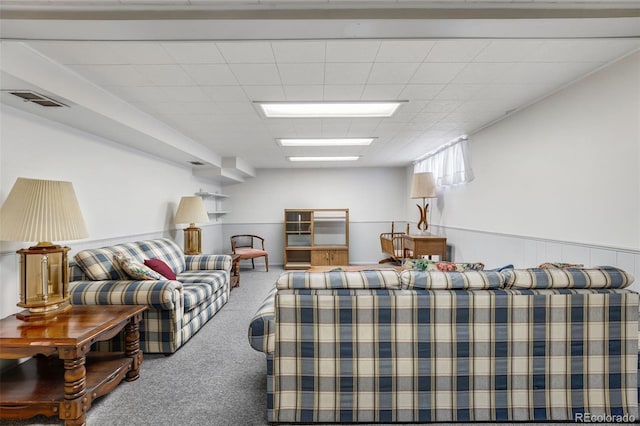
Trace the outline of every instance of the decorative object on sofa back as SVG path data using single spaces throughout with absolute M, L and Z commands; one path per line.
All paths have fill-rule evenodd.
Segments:
M 509 269 L 501 272 L 505 277 L 505 288 L 535 288 L 539 289 L 546 288 L 553 289 L 566 288 L 624 288 L 630 285 L 634 282 L 634 277 L 625 271 L 614 267 L 606 266 L 591 268 L 542 268 L 520 269 Z
M 460 272 L 474 270 L 484 270 L 484 264 L 480 262 L 457 262 L 437 261 L 421 258 L 417 259 L 408 259 L 403 265 L 403 269 L 415 269 L 425 271 L 445 271 L 449 272 L 454 271 Z

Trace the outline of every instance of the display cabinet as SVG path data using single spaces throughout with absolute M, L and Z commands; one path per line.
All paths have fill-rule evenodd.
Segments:
M 349 209 L 285 209 L 284 214 L 284 269 L 307 269 L 313 266 L 340 265 L 349 265 Z

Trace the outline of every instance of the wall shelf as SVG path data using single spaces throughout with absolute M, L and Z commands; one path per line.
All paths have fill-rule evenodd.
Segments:
M 207 209 L 207 214 L 215 217 L 217 222 L 219 216 L 231 213 L 227 210 L 222 209 L 222 201 L 226 199 L 230 198 L 230 196 L 225 194 L 209 192 L 200 190 L 201 191 L 195 192 L 195 195 L 200 196 L 203 200 Z

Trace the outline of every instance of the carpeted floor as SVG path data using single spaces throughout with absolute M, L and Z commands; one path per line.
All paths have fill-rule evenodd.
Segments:
M 254 270 L 246 269 L 241 270 L 241 286 L 232 290 L 230 300 L 199 332 L 172 356 L 146 354 L 142 365 L 140 378 L 133 382 L 123 382 L 112 392 L 96 401 L 87 415 L 88 426 L 227 425 L 265 425 L 266 389 L 266 365 L 265 356 L 250 347 L 247 338 L 248 327 L 251 319 L 282 270 L 274 267 L 267 273 L 261 265 Z M 39 416 L 31 419 L 16 421 L 0 421 L 0 425 L 39 425 L 62 424 L 58 419 Z

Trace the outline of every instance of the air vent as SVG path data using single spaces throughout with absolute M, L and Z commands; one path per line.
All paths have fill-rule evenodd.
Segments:
M 189 161 L 189 163 L 195 166 L 204 166 L 205 164 L 201 162 L 197 161 Z
M 32 91 L 24 90 L 8 90 L 9 93 L 22 99 L 26 102 L 31 102 L 39 105 L 45 107 L 69 107 L 65 104 L 48 97 Z

